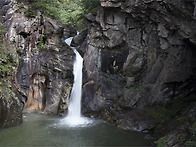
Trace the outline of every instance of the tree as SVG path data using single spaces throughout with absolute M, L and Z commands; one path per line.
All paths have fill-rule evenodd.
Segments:
M 37 13 L 36 12 L 37 10 L 42 12 L 45 15 L 49 17 L 57 20 L 63 23 L 66 23 L 71 24 L 79 30 L 80 30 L 85 27 L 84 23 L 85 19 L 84 15 L 95 11 L 100 8 L 99 0 L 17 0 L 17 1 L 26 5 L 26 3 L 29 7 L 28 11 L 25 12 L 26 16 L 31 17 L 35 17 Z

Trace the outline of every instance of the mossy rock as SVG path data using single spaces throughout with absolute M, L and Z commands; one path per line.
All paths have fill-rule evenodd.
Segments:
M 163 147 L 164 146 L 164 142 L 167 138 L 167 136 L 165 136 L 163 137 L 158 140 L 154 142 L 157 147 Z

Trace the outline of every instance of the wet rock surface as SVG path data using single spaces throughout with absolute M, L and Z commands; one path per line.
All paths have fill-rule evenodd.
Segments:
M 20 101 L 13 92 L 9 89 L 1 89 L 0 87 L 0 129 L 4 128 L 21 124 L 23 119 L 22 118 L 22 106 Z
M 102 113 L 101 117 L 113 123 L 122 128 L 134 130 L 151 132 L 153 129 L 158 130 L 156 125 L 160 120 L 154 121 L 150 121 L 146 114 L 146 108 L 158 105 L 165 107 L 175 100 L 181 99 L 188 101 L 187 106 L 190 110 L 189 105 L 196 100 L 195 92 L 196 78 L 196 69 L 195 30 L 196 23 L 195 18 L 195 2 L 192 0 L 188 1 L 150 0 L 145 0 L 135 1 L 129 0 L 125 1 L 111 0 L 100 0 L 102 10 L 91 14 L 86 15 L 88 22 L 88 33 L 86 37 L 86 41 L 81 45 L 81 50 L 85 51 L 84 56 L 83 105 L 83 113 Z M 194 117 L 188 126 L 182 123 L 181 126 L 188 129 L 195 120 Z M 171 126 L 176 130 L 175 134 L 179 133 L 175 123 Z M 178 113 L 181 117 L 183 109 L 180 109 Z M 182 145 L 185 141 L 180 143 L 172 143 Z M 164 135 L 172 130 L 167 130 Z M 189 96 L 194 95 L 192 100 Z

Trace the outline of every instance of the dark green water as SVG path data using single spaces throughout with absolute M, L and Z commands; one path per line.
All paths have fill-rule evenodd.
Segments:
M 129 132 L 118 129 L 114 127 L 107 123 L 100 120 L 94 120 L 92 124 L 90 124 L 85 127 L 69 127 L 65 125 L 62 125 L 59 123 L 62 118 L 40 114 L 35 114 L 24 114 L 24 120 L 23 124 L 19 126 L 6 129 L 0 131 L 0 146 L 4 147 L 5 146 L 63 146 L 69 147 L 88 146 L 151 146 L 151 141 L 147 140 L 143 134 L 136 132 Z

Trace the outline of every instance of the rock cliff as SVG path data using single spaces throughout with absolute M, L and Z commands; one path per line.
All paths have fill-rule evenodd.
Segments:
M 81 33 L 74 38 L 72 45 L 76 46 L 84 58 L 83 81 L 83 112 L 89 115 L 93 114 L 99 117 L 103 118 L 121 128 L 128 130 L 132 130 L 148 132 L 158 138 L 163 137 L 156 143 L 168 146 L 188 146 L 194 143 L 195 139 L 196 103 L 196 57 L 196 2 L 193 0 L 177 0 L 173 1 L 167 0 L 100 0 L 101 10 L 97 12 L 86 15 L 88 23 L 88 29 L 84 29 Z M 63 40 L 71 36 L 76 35 L 76 31 L 70 25 L 65 25 L 46 17 L 39 12 L 34 16 L 28 14 L 28 6 L 13 0 L 1 0 L 0 5 L 0 21 L 5 24 L 7 32 L 6 39 L 12 43 L 13 49 L 17 51 L 19 58 L 19 62 L 15 79 L 13 84 L 13 88 L 20 101 L 24 104 L 24 112 L 34 111 L 38 111 L 55 114 L 63 112 L 67 107 L 67 98 L 71 89 L 73 80 L 72 69 L 72 63 L 74 54 L 70 48 L 65 44 Z M 17 99 L 10 104 L 19 103 Z M 8 104 L 5 98 L 2 102 Z M 7 95 L 5 91 L 1 97 Z M 16 106 L 9 106 L 10 110 Z
M 172 2 L 164 0 L 118 1 L 109 1 L 101 1 L 102 10 L 94 14 L 90 14 L 86 16 L 89 21 L 89 30 L 86 50 L 84 55 L 86 78 L 84 85 L 84 98 L 86 99 L 90 98 L 88 108 L 94 110 L 98 110 L 106 106 L 105 100 L 108 99 L 108 103 L 113 102 L 117 103 L 122 107 L 130 109 L 137 107 L 143 108 L 144 106 L 156 103 L 166 103 L 171 100 L 188 95 L 195 92 L 195 46 L 196 42 L 195 37 L 195 6 L 194 2 L 188 1 L 176 1 Z M 111 91 L 116 88 L 120 90 Z
M 72 63 L 74 55 L 73 51 L 64 43 L 64 39 L 65 39 L 76 34 L 76 30 L 69 25 L 64 25 L 56 21 L 51 19 L 44 16 L 39 12 L 34 16 L 30 16 L 27 12 L 28 12 L 28 5 L 23 3 L 19 3 L 14 0 L 2 0 L 1 3 L 1 15 L 0 19 L 3 24 L 5 24 L 5 28 L 7 31 L 6 36 L 7 40 L 11 42 L 14 46 L 13 50 L 16 49 L 19 57 L 19 64 L 17 68 L 17 71 L 14 84 L 15 90 L 19 98 L 24 104 L 24 108 L 23 112 L 39 111 L 54 114 L 58 114 L 64 111 L 67 107 L 67 98 L 70 92 L 72 85 L 73 80 L 72 69 Z
M 88 33 L 83 43 L 80 47 L 80 52 L 84 53 L 84 68 L 83 99 L 83 112 L 97 112 L 101 113 L 101 117 L 123 128 L 132 130 L 145 131 L 153 130 L 157 125 L 157 121 L 149 116 L 152 110 L 158 112 L 156 108 L 163 110 L 171 109 L 174 105 L 173 101 L 187 102 L 189 107 L 188 111 L 194 109 L 195 105 L 191 106 L 189 104 L 195 102 L 196 98 L 195 94 L 196 86 L 196 49 L 196 40 L 195 36 L 196 32 L 196 4 L 194 0 L 177 0 L 173 1 L 167 0 L 100 0 L 102 10 L 86 15 L 88 22 Z M 172 110 L 176 112 L 173 117 L 177 116 L 179 113 L 185 116 L 184 109 L 179 108 L 178 110 Z M 147 109 L 150 105 L 155 107 L 153 108 Z M 195 123 L 195 117 L 190 119 Z M 170 140 L 175 139 L 171 137 Z
M 20 101 L 16 96 L 10 89 L 6 88 L 7 89 L 1 89 L 0 87 L 0 129 L 20 124 L 21 123 L 23 119 L 22 118 L 22 109 Z

